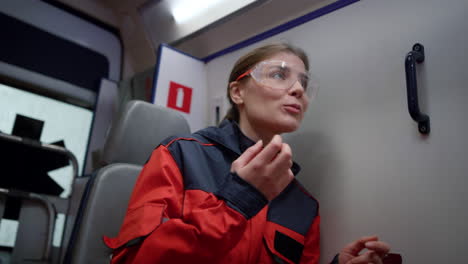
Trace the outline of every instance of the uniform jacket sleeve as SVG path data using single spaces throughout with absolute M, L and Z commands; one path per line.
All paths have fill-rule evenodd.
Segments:
M 124 221 L 118 236 L 114 238 L 104 237 L 104 241 L 108 247 L 114 249 L 112 263 L 222 263 L 222 259 L 241 238 L 246 227 L 247 220 L 255 215 L 267 204 L 267 200 L 254 188 L 235 175 L 229 176 L 217 195 L 199 190 L 185 190 L 181 171 L 169 150 L 166 146 L 160 145 L 154 152 L 140 174 L 132 194 Z
M 300 264 L 318 264 L 320 256 L 320 227 L 319 229 L 320 221 L 320 215 L 317 215 L 314 220 L 311 227 L 306 235 L 305 240 L 303 252 L 301 259 Z

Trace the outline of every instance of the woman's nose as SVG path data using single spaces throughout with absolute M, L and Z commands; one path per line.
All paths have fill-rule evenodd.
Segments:
M 291 94 L 291 95 L 299 98 L 302 97 L 305 91 L 304 87 L 301 84 L 297 79 L 293 84 L 289 90 L 289 94 Z

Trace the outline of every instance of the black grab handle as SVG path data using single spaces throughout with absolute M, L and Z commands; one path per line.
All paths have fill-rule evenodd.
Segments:
M 416 69 L 416 63 L 420 63 L 424 62 L 425 56 L 424 52 L 424 48 L 423 44 L 415 43 L 411 51 L 406 55 L 405 62 L 406 79 L 407 91 L 408 109 L 410 115 L 414 121 L 418 122 L 418 129 L 421 134 L 430 134 L 430 121 L 429 116 L 425 114 L 420 112 L 418 100 L 417 86 Z

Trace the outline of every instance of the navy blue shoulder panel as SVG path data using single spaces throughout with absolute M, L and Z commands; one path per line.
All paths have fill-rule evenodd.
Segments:
M 178 165 L 184 180 L 184 186 L 186 190 L 191 189 L 201 190 L 212 193 L 216 192 L 224 182 L 230 171 L 230 165 L 236 157 L 229 151 L 225 151 L 224 147 L 217 144 L 198 134 L 192 134 L 190 135 L 172 137 L 165 141 L 170 152 Z
M 267 217 L 268 221 L 270 221 L 288 228 L 296 232 L 305 236 L 312 224 L 314 219 L 318 214 L 318 202 L 307 193 L 307 192 L 297 180 L 295 180 L 278 196 L 270 202 Z

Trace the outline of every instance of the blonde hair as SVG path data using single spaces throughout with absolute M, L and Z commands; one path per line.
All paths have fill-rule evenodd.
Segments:
M 229 77 L 227 89 L 227 96 L 231 106 L 226 115 L 225 118 L 226 119 L 238 122 L 240 118 L 240 114 L 236 104 L 232 100 L 230 96 L 230 89 L 229 84 L 237 79 L 241 75 L 251 68 L 256 64 L 274 55 L 282 52 L 291 53 L 295 55 L 300 58 L 303 62 L 305 66 L 306 71 L 310 70 L 309 69 L 309 63 L 308 58 L 304 51 L 301 49 L 292 45 L 284 43 L 279 43 L 275 44 L 271 44 L 260 47 L 253 50 L 243 56 L 237 60 L 232 69 Z M 241 83 L 244 79 L 239 80 Z

